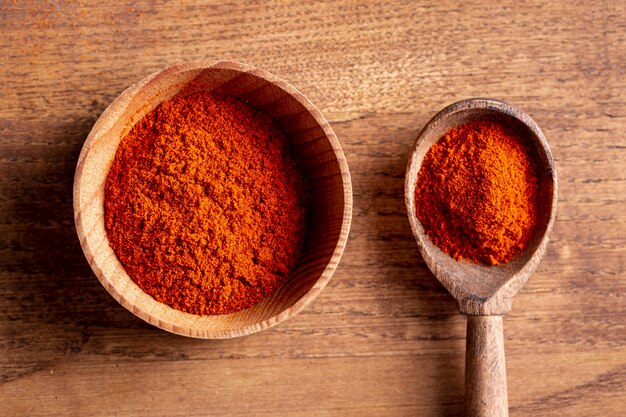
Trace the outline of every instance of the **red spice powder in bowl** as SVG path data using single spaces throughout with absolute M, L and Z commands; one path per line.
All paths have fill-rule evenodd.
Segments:
M 200 338 L 228 338 L 246 335 L 271 327 L 299 313 L 322 291 L 339 263 L 349 233 L 352 209 L 351 179 L 343 152 L 331 127 L 314 105 L 293 87 L 273 75 L 253 67 L 234 62 L 210 61 L 178 65 L 151 75 L 122 93 L 99 118 L 85 143 L 78 162 L 74 184 L 74 211 L 77 230 L 84 253 L 96 275 L 112 296 L 141 319 L 173 333 Z
M 300 162 L 293 153 L 282 130 L 269 116 L 237 99 L 201 91 L 165 100 L 140 120 L 121 141 L 107 179 L 105 191 L 105 223 L 109 242 L 131 279 L 143 290 L 157 300 L 179 310 L 194 314 L 207 315 L 232 313 L 251 307 L 277 289 L 293 271 L 304 242 L 308 204 L 308 187 Z

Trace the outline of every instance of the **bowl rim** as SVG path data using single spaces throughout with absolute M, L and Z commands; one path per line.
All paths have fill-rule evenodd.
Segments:
M 317 297 L 327 284 L 336 270 L 346 245 L 351 225 L 353 202 L 351 175 L 343 149 L 332 128 L 321 112 L 312 102 L 293 86 L 277 76 L 265 70 L 236 61 L 224 60 L 202 60 L 181 63 L 161 69 L 148 75 L 119 94 L 107 107 L 94 124 L 82 147 L 76 166 L 73 184 L 73 200 L 74 222 L 82 250 L 92 270 L 110 295 L 124 307 L 136 316 L 153 325 L 169 332 L 189 337 L 208 339 L 225 339 L 249 335 L 274 326 L 298 314 Z M 190 71 L 203 71 L 213 69 L 224 69 L 248 74 L 262 79 L 279 88 L 302 105 L 307 110 L 324 132 L 324 136 L 331 146 L 338 164 L 342 181 L 343 199 L 342 213 L 338 214 L 342 219 L 340 230 L 333 252 L 320 275 L 311 288 L 289 307 L 276 314 L 257 323 L 247 325 L 236 330 L 231 329 L 212 332 L 208 329 L 201 333 L 192 332 L 190 327 L 162 320 L 161 310 L 153 308 L 149 311 L 140 307 L 126 296 L 124 289 L 117 288 L 111 281 L 109 275 L 102 270 L 94 254 L 98 247 L 92 247 L 90 238 L 82 219 L 81 190 L 84 178 L 86 158 L 99 136 L 99 132 L 118 120 L 127 105 L 140 91 L 154 80 L 171 74 Z M 167 309 L 173 309 L 165 304 L 157 301 L 148 295 L 154 303 Z M 201 316 L 174 310 L 193 317 L 216 317 L 214 316 Z M 108 238 L 104 232 L 104 239 L 108 244 Z M 103 171 L 108 175 L 109 166 Z

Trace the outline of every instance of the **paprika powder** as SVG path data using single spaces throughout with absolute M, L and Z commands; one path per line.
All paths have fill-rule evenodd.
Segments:
M 444 251 L 456 259 L 491 265 L 505 263 L 523 251 L 531 238 L 537 222 L 539 198 L 539 187 L 535 161 L 533 154 L 516 130 L 498 121 L 480 118 L 451 129 L 428 150 L 418 174 L 415 199 L 417 216 L 431 240 Z
M 207 92 L 198 92 L 163 101 L 134 125 L 120 143 L 108 175 L 105 188 L 105 227 L 110 244 L 130 278 L 145 292 L 156 300 L 188 313 L 206 315 L 231 313 L 251 307 L 278 288 L 290 274 L 300 255 L 306 232 L 308 199 L 306 178 L 282 131 L 269 116 L 236 99 Z

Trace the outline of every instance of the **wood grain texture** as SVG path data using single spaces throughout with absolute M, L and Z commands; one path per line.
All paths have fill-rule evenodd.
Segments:
M 470 417 L 509 417 L 503 326 L 503 316 L 467 316 L 467 335 L 465 381 L 465 416 Z
M 311 5 L 302 2 L 183 4 L 159 2 L 123 4 L 107 2 L 3 2 L 0 6 L 0 78 L 3 82 L 0 122 L 0 415 L 56 416 L 60 415 L 183 416 L 219 415 L 360 416 L 397 415 L 462 416 L 464 375 L 465 322 L 451 297 L 426 268 L 412 236 L 402 199 L 406 160 L 418 132 L 437 111 L 452 102 L 469 97 L 496 97 L 523 109 L 536 120 L 550 143 L 559 176 L 558 218 L 542 264 L 518 294 L 505 322 L 510 416 L 621 416 L 626 408 L 626 210 L 626 142 L 626 5 L 617 1 L 578 3 L 545 1 L 484 3 L 476 2 L 327 2 Z M 353 177 L 354 213 L 350 237 L 339 268 L 321 295 L 297 317 L 272 329 L 241 339 L 208 341 L 178 337 L 149 326 L 116 303 L 101 286 L 83 257 L 73 224 L 71 197 L 73 175 L 80 150 L 97 117 L 119 93 L 146 75 L 171 64 L 198 59 L 233 59 L 266 69 L 293 84 L 322 110 L 342 144 Z

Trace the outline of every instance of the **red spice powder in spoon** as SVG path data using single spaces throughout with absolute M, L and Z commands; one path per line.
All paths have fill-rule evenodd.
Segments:
M 530 239 L 537 222 L 539 193 L 538 179 L 533 154 L 516 131 L 501 123 L 486 119 L 473 121 L 451 129 L 431 147 L 426 155 L 418 176 L 415 196 L 417 216 L 433 243 L 455 258 L 490 265 L 505 263 L 524 250 Z

